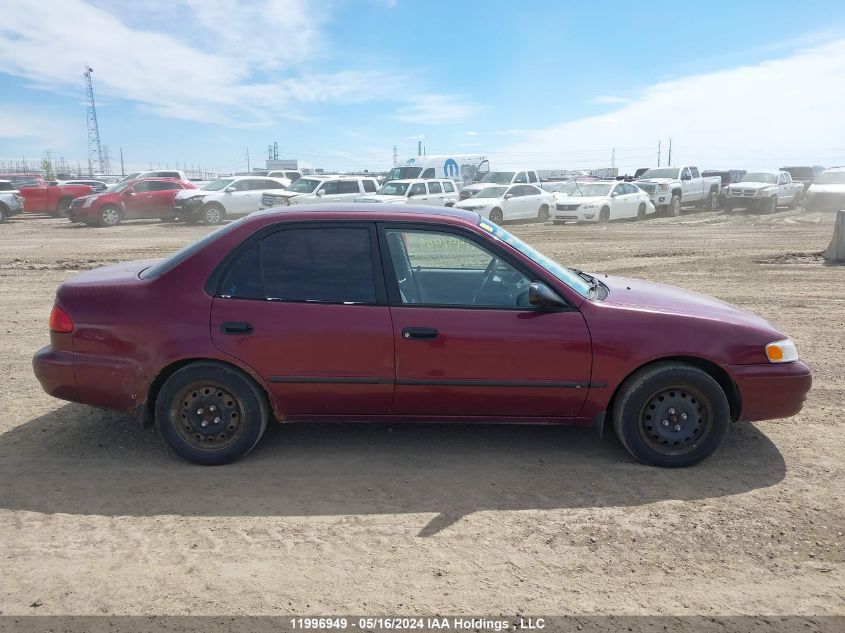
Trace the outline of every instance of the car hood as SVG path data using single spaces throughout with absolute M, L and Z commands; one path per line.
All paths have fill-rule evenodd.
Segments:
M 481 199 L 477 198 L 469 198 L 458 202 L 454 205 L 456 208 L 471 209 L 475 209 L 501 203 L 502 199 L 490 198 L 485 198 Z
M 663 284 L 636 279 L 615 276 L 594 275 L 597 279 L 608 287 L 609 293 L 605 303 L 631 308 L 723 321 L 739 325 L 749 326 L 763 330 L 770 330 L 774 341 L 778 337 L 783 338 L 783 334 L 778 331 L 767 321 L 761 317 L 709 296 Z
M 841 194 L 845 195 L 845 184 L 817 184 L 815 183 L 810 186 L 809 191 L 813 193 L 828 193 Z
M 561 196 L 560 199 L 568 204 L 576 204 L 580 205 L 585 204 L 603 202 L 609 200 L 609 197 L 605 196 L 594 196 L 588 197 L 573 195 L 569 195 Z M 555 194 L 555 198 L 558 199 L 558 194 Z
M 406 197 L 397 195 L 373 195 L 371 196 L 364 196 L 356 198 L 356 202 L 388 203 L 404 203 L 407 201 Z
M 175 198 L 179 200 L 191 198 L 196 197 L 204 197 L 218 192 L 200 190 L 198 189 L 186 189 L 180 191 L 176 193 Z
M 640 179 L 635 182 L 659 184 L 667 184 L 678 180 L 674 178 L 649 178 L 647 179 Z
M 734 183 L 728 186 L 730 188 L 745 189 L 751 189 L 758 190 L 777 186 L 769 183 L 754 182 L 748 181 L 750 182 L 744 182 Z
M 473 184 L 465 186 L 460 191 L 476 192 L 487 188 L 495 186 L 506 186 L 495 183 L 473 183 Z

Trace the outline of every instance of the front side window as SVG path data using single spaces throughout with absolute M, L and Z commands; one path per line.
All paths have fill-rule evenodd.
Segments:
M 472 307 L 529 308 L 528 297 L 529 280 L 509 264 L 469 239 L 453 234 L 434 231 L 412 230 L 386 230 L 386 240 L 402 303 L 406 304 Z
M 449 193 L 453 193 L 455 190 L 453 185 L 451 181 L 444 181 L 443 184 L 443 188 L 444 192 Z
M 202 187 L 202 190 L 207 191 L 222 191 L 233 183 L 233 179 L 219 179 L 208 184 Z
M 225 275 L 221 287 L 221 294 L 232 297 L 275 300 L 338 303 L 375 303 L 376 297 L 369 228 L 301 228 L 280 230 L 264 238 L 238 256 Z
M 442 188 L 440 182 L 428 182 L 429 193 L 434 194 L 438 194 L 442 193 Z
M 520 172 L 514 181 L 514 183 L 526 183 L 528 182 L 527 175 L 525 172 Z
M 152 185 L 151 181 L 142 181 L 137 183 L 136 183 L 132 189 L 133 193 L 143 193 L 148 192 L 152 190 Z
M 171 181 L 151 181 L 148 183 L 149 191 L 166 191 L 183 188 L 179 184 Z
M 368 193 L 377 192 L 377 187 L 375 181 L 369 180 L 362 181 L 364 191 Z
M 320 190 L 322 190 L 325 195 L 333 195 L 338 193 L 339 185 L 339 181 L 327 181 L 321 185 Z
M 701 176 L 697 167 L 691 167 L 690 169 L 693 178 L 698 178 Z
M 529 183 L 533 183 L 539 181 L 535 172 L 528 172 Z
M 414 183 L 410 188 L 409 197 L 425 195 L 426 193 L 426 188 L 424 183 Z

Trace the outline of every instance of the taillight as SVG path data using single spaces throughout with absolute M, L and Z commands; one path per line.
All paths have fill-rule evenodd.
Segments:
M 49 327 L 51 331 L 61 333 L 69 333 L 73 331 L 74 325 L 70 316 L 60 307 L 54 304 L 49 319 Z

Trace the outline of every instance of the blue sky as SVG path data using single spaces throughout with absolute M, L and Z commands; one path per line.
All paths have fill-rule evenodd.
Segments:
M 141 0 L 131 3 L 102 0 L 7 0 L 0 29 L 0 159 L 39 158 L 45 149 L 74 162 L 87 157 L 82 65 L 93 65 L 101 138 L 115 157 L 122 146 L 128 168 L 185 163 L 224 171 L 245 169 L 247 147 L 254 166 L 263 162 L 268 144 L 278 140 L 281 157 L 296 157 L 328 169 L 384 169 L 391 165 L 394 144 L 402 157 L 414 154 L 420 135 L 429 153 L 486 153 L 495 167 L 520 165 L 547 168 L 607 167 L 613 147 L 623 170 L 655 163 L 657 141 L 673 138 L 674 159 L 710 167 L 768 167 L 777 162 L 845 164 L 845 2 L 704 2 L 694 6 L 670 2 L 451 2 L 360 0 L 241 2 L 226 0 Z

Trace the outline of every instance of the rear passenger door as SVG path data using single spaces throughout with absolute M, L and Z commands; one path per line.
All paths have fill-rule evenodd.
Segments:
M 338 199 L 345 201 L 353 201 L 361 195 L 360 185 L 358 180 L 340 180 L 338 188 Z
M 314 223 L 289 223 L 268 229 L 246 242 L 222 272 L 214 292 L 210 321 L 212 341 L 217 348 L 253 369 L 267 384 L 281 414 L 288 420 L 338 416 L 375 416 L 388 414 L 394 390 L 394 349 L 393 330 L 378 253 L 374 224 L 367 222 L 322 222 Z
M 443 206 L 443 191 L 441 182 L 437 181 L 431 181 L 427 184 L 429 193 L 428 200 L 428 204 L 439 206 Z
M 150 188 L 148 205 L 144 213 L 145 217 L 156 218 L 174 216 L 173 203 L 174 199 L 177 192 L 183 189 L 182 185 L 176 182 L 168 181 L 149 181 Z

